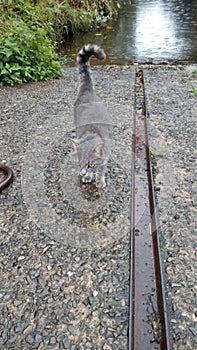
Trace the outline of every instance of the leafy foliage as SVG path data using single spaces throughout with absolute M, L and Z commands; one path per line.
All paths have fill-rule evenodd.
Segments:
M 9 34 L 9 36 L 2 36 L 0 48 L 0 81 L 1 87 L 4 82 L 13 86 L 16 83 L 22 83 L 31 80 L 35 81 L 57 77 L 63 72 L 59 63 L 54 59 L 56 58 L 51 41 L 46 35 L 45 31 L 40 28 L 32 28 L 20 21 L 15 24 Z

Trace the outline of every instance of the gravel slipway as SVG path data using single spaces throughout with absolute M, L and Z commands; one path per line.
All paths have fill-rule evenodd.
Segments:
M 71 154 L 67 140 L 75 134 L 74 130 L 72 109 L 78 86 L 78 76 L 76 68 L 66 68 L 64 77 L 46 82 L 30 83 L 15 88 L 7 87 L 0 88 L 0 120 L 1 124 L 0 143 L 0 161 L 12 168 L 14 172 L 14 182 L 0 194 L 1 265 L 0 270 L 0 346 L 2 350 L 51 349 L 76 349 L 122 350 L 127 348 L 128 329 L 130 220 L 131 170 L 133 122 L 135 67 L 98 67 L 92 70 L 97 91 L 106 103 L 113 119 L 114 129 L 114 141 L 111 159 L 108 166 L 107 189 L 101 194 L 78 184 L 77 165 Z M 151 149 L 153 164 L 158 216 L 160 225 L 161 245 L 172 349 L 191 350 L 196 348 L 195 338 L 197 334 L 196 279 L 196 229 L 195 224 L 197 196 L 195 183 L 196 139 L 196 119 L 197 111 L 196 98 L 197 66 L 169 67 L 143 67 Z

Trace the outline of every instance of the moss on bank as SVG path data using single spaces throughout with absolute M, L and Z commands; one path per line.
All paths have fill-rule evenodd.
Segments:
M 92 30 L 98 25 L 103 25 L 111 16 L 116 15 L 119 7 L 119 2 L 115 0 L 100 0 L 96 1 L 88 0 L 19 0 L 5 0 L 1 2 L 0 13 L 0 86 L 5 83 L 13 85 L 16 83 L 22 83 L 31 80 L 36 80 L 49 79 L 52 77 L 58 77 L 62 71 L 60 65 L 56 62 L 55 45 L 66 37 L 80 31 L 87 31 Z

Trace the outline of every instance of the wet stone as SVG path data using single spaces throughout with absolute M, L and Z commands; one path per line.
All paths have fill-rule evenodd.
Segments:
M 32 335 L 28 335 L 26 338 L 26 342 L 31 345 L 33 345 L 35 340 L 33 336 Z
M 35 339 L 36 343 L 40 343 L 42 340 L 42 336 L 40 334 L 36 334 L 35 337 Z
M 19 333 L 22 332 L 22 331 L 24 327 L 25 326 L 21 323 L 18 323 L 15 327 L 14 329 L 15 333 Z
M 93 349 L 94 348 L 94 344 L 93 343 L 88 341 L 88 342 L 85 343 L 85 346 L 88 348 Z
M 5 328 L 1 335 L 3 340 L 6 342 L 8 339 L 8 330 L 5 330 Z
M 29 325 L 24 329 L 23 334 L 25 334 L 25 335 L 32 332 L 34 330 L 34 326 L 31 324 Z
M 175 220 L 177 220 L 181 217 L 180 216 L 179 214 L 175 214 L 174 217 Z
M 16 307 L 20 306 L 23 302 L 20 300 L 14 300 L 14 306 L 18 306 Z
M 50 345 L 55 345 L 56 343 L 56 338 L 55 337 L 51 337 L 50 340 Z
M 69 349 L 69 341 L 67 336 L 65 336 L 62 342 L 63 344 L 64 349 Z
M 68 328 L 68 330 L 71 335 L 75 335 L 77 331 L 76 332 L 76 328 L 72 325 L 69 325 Z
M 54 298 L 51 297 L 47 299 L 47 303 L 49 304 L 52 304 L 54 302 Z
M 190 325 L 189 329 L 195 338 L 197 335 L 197 325 L 196 323 L 196 327 L 191 327 Z
M 109 345 L 105 343 L 103 346 L 102 350 L 112 350 L 111 346 L 109 346 Z
M 71 345 L 71 350 L 77 350 L 77 347 L 75 345 Z
M 87 306 L 88 305 L 90 304 L 90 300 L 89 297 L 87 298 L 83 301 L 83 304 Z

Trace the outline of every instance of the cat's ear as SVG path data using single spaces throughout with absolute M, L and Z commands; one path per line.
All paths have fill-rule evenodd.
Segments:
M 78 139 L 69 139 L 68 142 L 69 146 L 72 148 L 75 153 L 77 152 L 77 148 L 79 144 L 80 143 Z
M 95 155 L 98 157 L 102 157 L 104 155 L 105 147 L 104 143 L 101 143 L 97 145 L 96 146 L 94 150 Z

